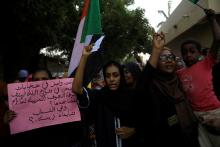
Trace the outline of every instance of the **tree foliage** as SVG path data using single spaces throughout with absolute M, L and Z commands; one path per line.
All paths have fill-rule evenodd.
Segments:
M 103 4 L 102 11 L 103 28 L 103 32 L 106 34 L 106 38 L 104 44 L 104 49 L 106 49 L 106 56 L 110 58 L 115 58 L 119 59 L 123 58 L 127 54 L 133 52 L 131 51 L 142 52 L 147 52 L 150 47 L 151 36 L 151 32 L 153 31 L 152 27 L 150 27 L 148 21 L 144 16 L 144 10 L 142 9 L 136 9 L 132 11 L 130 11 L 125 7 L 124 3 L 119 2 L 121 1 L 116 1 L 102 0 L 102 2 L 107 4 Z
M 31 71 L 37 68 L 39 60 L 39 53 L 40 49 L 49 46 L 53 48 L 58 48 L 66 51 L 67 53 L 69 47 L 71 49 L 73 42 L 73 36 L 76 32 L 79 20 L 79 10 L 76 8 L 81 5 L 82 1 L 72 0 L 26 0 L 6 1 L 3 2 L 4 8 L 3 12 L 7 15 L 4 15 L 3 28 L 4 35 L 3 48 L 4 49 L 3 54 L 4 77 L 7 81 L 13 79 L 16 75 L 17 71 L 22 68 L 27 68 Z
M 15 76 L 17 71 L 22 68 L 27 68 L 31 71 L 38 67 L 40 49 L 49 46 L 51 50 L 63 50 L 66 55 L 70 57 L 81 14 L 81 11 L 83 7 L 83 0 L 26 0 L 6 1 L 1 2 L 4 6 L 3 10 L 5 14 L 3 18 L 3 31 L 4 38 L 2 46 L 3 50 L 3 55 L 4 73 L 5 79 L 9 79 Z M 140 9 L 130 10 L 126 7 L 134 3 L 134 0 L 100 0 L 103 32 L 106 36 L 103 46 L 106 58 L 113 58 L 118 59 L 122 58 L 127 54 L 133 51 L 142 52 L 146 52 L 150 48 L 150 44 L 152 28 L 149 25 L 148 20 L 144 16 L 144 10 Z

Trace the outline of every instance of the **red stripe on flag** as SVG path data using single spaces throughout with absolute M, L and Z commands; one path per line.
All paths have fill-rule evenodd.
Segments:
M 85 0 L 84 6 L 82 14 L 81 19 L 86 16 L 89 8 L 90 0 Z

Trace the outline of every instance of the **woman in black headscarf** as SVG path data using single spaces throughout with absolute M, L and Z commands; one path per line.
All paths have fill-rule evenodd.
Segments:
M 132 109 L 132 95 L 126 90 L 125 86 L 125 82 L 123 70 L 120 64 L 113 61 L 109 62 L 105 65 L 103 69 L 104 79 L 106 83 L 106 86 L 100 90 L 95 90 L 91 91 L 88 89 L 82 87 L 84 71 L 88 56 L 91 54 L 91 50 L 92 46 L 87 46 L 84 50 L 80 62 L 80 64 L 77 70 L 73 84 L 73 90 L 77 95 L 82 112 L 86 110 L 90 113 L 87 115 L 87 121 L 92 121 L 95 125 L 95 131 L 97 143 L 97 147 L 129 147 L 138 146 L 136 141 L 135 128 L 135 120 Z
M 123 66 L 124 68 L 124 73 L 127 87 L 130 89 L 134 89 L 136 86 L 136 84 L 141 74 L 141 70 L 138 64 L 137 64 L 133 62 L 130 62 L 128 63 Z
M 171 50 L 165 47 L 164 46 L 164 34 L 163 33 L 159 34 L 154 34 L 153 39 L 153 48 L 151 56 L 144 70 L 139 82 L 137 86 L 138 94 L 144 99 L 138 103 L 139 112 L 143 113 L 142 117 L 146 117 L 146 121 L 138 121 L 141 122 L 139 131 L 142 131 L 142 135 L 144 136 L 144 141 L 148 144 L 153 144 L 153 146 L 185 147 L 194 147 L 198 146 L 195 120 L 192 111 L 187 103 L 183 93 L 181 89 L 180 83 L 175 73 L 176 64 L 175 61 L 175 57 Z

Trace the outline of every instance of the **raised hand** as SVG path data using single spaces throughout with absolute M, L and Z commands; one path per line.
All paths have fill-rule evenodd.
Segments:
M 83 51 L 83 55 L 86 55 L 87 56 L 91 54 L 91 51 L 93 47 L 93 44 L 91 44 L 89 45 L 84 47 Z
M 130 137 L 135 134 L 136 130 L 135 132 L 135 128 L 127 127 L 123 127 L 119 128 L 115 128 L 117 129 L 115 130 L 117 135 L 121 138 L 124 139 L 126 139 Z
M 3 119 L 4 123 L 8 124 L 9 122 L 13 120 L 16 116 L 16 113 L 13 111 L 10 110 L 6 111 Z
M 153 38 L 153 49 L 160 50 L 164 47 L 165 43 L 165 36 L 163 32 L 159 33 L 154 33 Z
M 207 17 L 209 20 L 213 20 L 215 17 L 215 11 L 211 9 L 204 9 L 204 13 L 205 12 Z

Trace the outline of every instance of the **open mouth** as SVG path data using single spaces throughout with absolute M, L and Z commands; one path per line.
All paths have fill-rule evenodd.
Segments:
M 172 65 L 166 65 L 166 68 L 169 69 L 173 69 L 175 67 Z
M 109 87 L 112 88 L 117 88 L 117 85 L 115 84 L 110 84 Z

